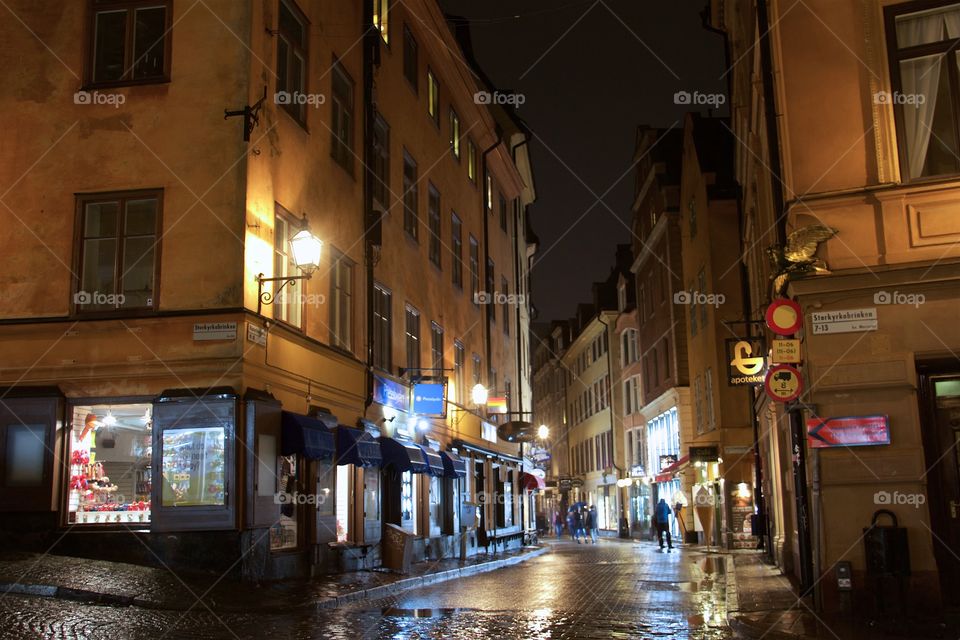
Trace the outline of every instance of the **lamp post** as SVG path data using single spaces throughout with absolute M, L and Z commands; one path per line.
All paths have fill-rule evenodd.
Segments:
M 301 223 L 301 229 L 290 241 L 290 247 L 295 266 L 303 273 L 299 275 L 271 277 L 267 279 L 262 272 L 257 276 L 258 290 L 258 301 L 257 314 L 261 314 L 262 306 L 273 304 L 283 288 L 299 280 L 308 280 L 319 267 L 323 243 L 309 231 L 307 220 L 304 213 Z M 264 283 L 281 282 L 280 286 L 274 291 L 264 290 Z

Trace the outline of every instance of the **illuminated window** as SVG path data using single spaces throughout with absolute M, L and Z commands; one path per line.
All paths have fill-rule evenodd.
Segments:
M 470 139 L 468 137 L 467 144 L 467 174 L 470 181 L 476 183 L 477 177 L 477 156 L 475 143 Z
M 449 113 L 450 139 L 450 148 L 453 155 L 459 161 L 461 152 L 460 143 L 461 138 L 460 123 L 459 117 L 455 111 L 452 108 Z
M 389 44 L 389 0 L 373 0 L 373 25 L 379 31 L 384 43 Z
M 291 223 L 291 215 L 284 209 L 276 204 L 274 232 L 274 277 L 281 277 L 301 275 L 292 257 L 289 240 L 299 231 L 299 225 Z M 302 290 L 303 280 L 294 280 L 285 285 L 276 297 L 273 306 L 275 318 L 297 327 L 302 325 Z M 271 283 L 275 291 L 284 281 L 279 281 Z
M 438 82 L 432 71 L 428 70 L 427 74 L 428 88 L 428 113 L 435 123 L 439 126 L 439 91 L 440 91 Z

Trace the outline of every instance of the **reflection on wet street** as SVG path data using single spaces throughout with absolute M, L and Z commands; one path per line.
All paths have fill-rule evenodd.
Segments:
M 733 637 L 726 625 L 724 558 L 693 552 L 660 553 L 653 544 L 604 541 L 596 546 L 555 543 L 552 552 L 517 566 L 408 591 L 381 600 L 361 602 L 336 610 L 293 609 L 287 614 L 221 614 L 198 606 L 189 613 L 99 606 L 46 598 L 35 598 L 9 595 L 0 600 L 0 638 L 324 638 L 521 638 L 539 640 L 562 638 L 653 638 L 721 640 Z

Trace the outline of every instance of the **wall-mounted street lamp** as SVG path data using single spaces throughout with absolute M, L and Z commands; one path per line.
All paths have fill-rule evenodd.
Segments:
M 546 440 L 549 436 L 549 429 L 546 424 L 541 424 L 538 428 L 538 438 L 541 440 Z
M 489 393 L 486 387 L 482 384 L 478 383 L 471 389 L 471 399 L 474 404 L 478 406 L 485 405 L 487 402 Z
M 304 213 L 301 223 L 301 229 L 290 241 L 290 248 L 295 266 L 301 271 L 303 275 L 289 276 L 281 276 L 268 278 L 262 273 L 257 275 L 258 289 L 258 303 L 257 314 L 261 314 L 262 305 L 271 305 L 285 286 L 291 285 L 298 280 L 308 280 L 319 267 L 323 242 L 309 231 L 307 219 Z M 281 282 L 274 292 L 264 290 L 264 283 Z

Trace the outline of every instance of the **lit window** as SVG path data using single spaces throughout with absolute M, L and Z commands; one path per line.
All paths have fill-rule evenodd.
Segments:
M 389 0 L 373 0 L 373 21 L 374 27 L 378 29 L 382 38 L 385 43 L 389 44 Z
M 432 71 L 428 70 L 427 74 L 428 86 L 428 113 L 435 123 L 439 126 L 439 85 L 437 80 Z

